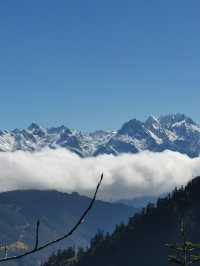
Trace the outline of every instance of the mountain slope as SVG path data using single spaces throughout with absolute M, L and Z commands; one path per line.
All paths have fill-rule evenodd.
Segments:
M 40 243 L 43 243 L 49 240 L 51 240 L 66 233 L 78 219 L 80 216 L 82 211 L 88 206 L 90 199 L 76 193 L 68 194 L 55 191 L 43 191 L 32 190 L 28 191 L 17 191 L 1 193 L 0 196 L 0 225 L 1 245 L 6 243 L 8 245 L 15 243 L 23 243 L 31 248 L 34 242 L 36 222 L 39 218 L 41 223 L 40 230 Z M 53 250 L 71 245 L 84 246 L 88 245 L 92 236 L 99 230 L 111 231 L 117 223 L 128 220 L 128 217 L 134 213 L 134 209 L 121 204 L 109 203 L 97 200 L 86 221 L 80 226 L 78 230 L 70 239 L 43 251 L 37 255 L 31 256 L 16 262 L 18 264 L 5 264 L 8 265 L 39 265 L 46 257 L 50 255 Z
M 76 153 L 82 157 L 91 156 L 96 156 L 102 154 L 112 154 L 117 155 L 123 153 L 136 153 L 145 150 L 155 151 L 159 152 L 167 149 L 184 153 L 192 157 L 198 156 L 200 152 L 200 125 L 196 123 L 190 118 L 182 114 L 176 114 L 172 115 L 168 115 L 157 118 L 151 116 L 144 122 L 133 119 L 123 124 L 119 130 L 115 131 L 104 131 L 100 130 L 92 133 L 86 133 L 75 130 L 72 130 L 64 126 L 48 128 L 43 128 L 33 122 L 27 129 L 16 129 L 12 131 L 0 131 L 0 151 L 13 151 L 17 150 L 34 151 L 47 147 L 54 149 L 61 147 Z
M 111 139 L 106 143 L 98 148 L 95 154 L 101 154 L 103 150 L 106 153 L 112 153 L 116 155 L 123 153 L 136 153 L 145 150 L 147 150 L 159 152 L 167 149 L 184 153 L 192 157 L 198 156 L 200 152 L 200 126 L 191 119 L 181 114 L 176 114 L 174 115 L 163 116 L 157 119 L 151 116 L 144 122 L 139 121 L 135 119 L 131 120 L 123 125 Z
M 185 188 L 175 189 L 173 193 L 164 198 L 158 200 L 156 206 L 150 204 L 139 213 L 135 214 L 129 221 L 127 226 L 121 225 L 117 226 L 113 233 L 110 235 L 97 234 L 91 241 L 91 247 L 82 254 L 79 262 L 75 262 L 74 266 L 103 266 L 119 266 L 123 265 L 130 266 L 134 265 L 147 266 L 151 265 L 164 266 L 170 265 L 169 264 L 166 257 L 173 252 L 165 247 L 166 243 L 180 242 L 180 224 L 181 218 L 184 215 L 187 228 L 187 239 L 200 244 L 200 208 L 200 176 L 189 183 Z M 59 265 L 59 255 L 56 259 L 57 263 L 52 265 Z M 45 266 L 49 266 L 51 264 L 46 263 Z

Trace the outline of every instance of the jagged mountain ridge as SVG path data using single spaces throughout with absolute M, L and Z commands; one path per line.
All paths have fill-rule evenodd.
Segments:
M 183 114 L 174 114 L 172 115 L 168 115 L 157 118 L 151 116 L 144 122 L 134 119 L 124 123 L 120 129 L 116 131 L 105 131 L 101 130 L 91 133 L 86 133 L 79 131 L 70 129 L 65 126 L 46 128 L 44 128 L 33 122 L 27 129 L 16 129 L 12 131 L 2 130 L 0 132 L 0 151 L 17 151 L 15 150 L 35 151 L 47 147 L 54 149 L 61 147 L 68 149 L 78 154 L 83 157 L 90 156 L 95 156 L 103 154 L 112 154 L 117 155 L 123 153 L 136 153 L 145 150 L 160 152 L 167 149 L 184 153 L 192 157 L 198 156 L 200 152 L 200 125 L 188 117 Z

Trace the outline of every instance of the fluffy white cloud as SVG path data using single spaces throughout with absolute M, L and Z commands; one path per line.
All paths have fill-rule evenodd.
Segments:
M 184 185 L 195 176 L 200 175 L 200 157 L 192 159 L 185 155 L 175 152 L 169 151 L 165 151 L 161 153 L 155 153 L 146 151 L 138 154 L 124 154 L 116 157 L 111 155 L 102 155 L 97 157 L 81 158 L 77 155 L 64 149 L 60 149 L 54 150 L 46 149 L 35 153 L 21 151 L 0 153 L 0 191 L 5 191 L 19 189 L 55 189 L 59 191 L 66 192 L 78 191 L 82 194 L 89 195 L 95 188 L 99 177 L 102 172 L 104 173 L 104 179 L 99 196 L 103 199 L 111 200 L 123 198 L 132 198 L 137 196 L 150 195 L 158 195 L 162 193 L 170 191 L 176 186 Z

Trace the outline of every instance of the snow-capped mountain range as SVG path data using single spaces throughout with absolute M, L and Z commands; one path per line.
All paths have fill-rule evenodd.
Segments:
M 10 131 L 4 130 L 0 130 L 0 151 L 4 152 L 9 151 L 23 150 L 26 151 L 36 151 L 46 147 L 54 149 L 61 147 L 68 149 L 78 154 L 83 157 L 90 156 L 96 156 L 102 154 L 112 154 L 117 155 L 123 153 L 136 153 L 144 150 L 157 151 L 162 151 L 167 149 L 184 153 L 192 157 L 198 156 L 200 153 L 200 125 L 196 123 L 190 118 L 182 114 L 176 114 L 172 115 L 168 115 L 157 118 L 151 116 L 144 122 L 134 119 L 124 123 L 120 129 L 116 131 L 104 131 L 100 130 L 92 133 L 86 133 L 79 131 L 70 129 L 65 126 L 45 128 L 33 123 L 26 129 L 17 129 Z

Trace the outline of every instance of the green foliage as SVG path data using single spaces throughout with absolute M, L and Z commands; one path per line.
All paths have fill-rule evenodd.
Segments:
M 182 241 L 180 244 L 174 243 L 176 244 L 166 244 L 167 247 L 171 249 L 175 252 L 175 255 L 169 255 L 168 257 L 168 261 L 176 264 L 184 266 L 188 266 L 200 261 L 200 255 L 195 255 L 194 253 L 196 249 L 200 249 L 200 244 L 196 244 L 192 242 L 187 240 L 186 233 L 186 229 L 185 224 L 183 218 L 181 222 L 181 227 L 180 229 Z

